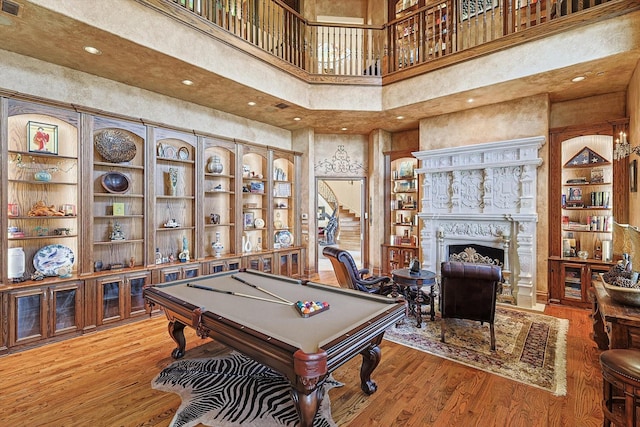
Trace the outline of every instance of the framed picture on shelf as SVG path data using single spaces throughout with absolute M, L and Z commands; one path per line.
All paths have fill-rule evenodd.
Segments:
M 54 125 L 30 121 L 27 124 L 27 135 L 29 152 L 57 155 L 58 153 L 58 126 Z
M 582 189 L 573 187 L 572 187 L 570 188 L 569 189 L 569 194 L 568 201 L 582 201 Z
M 254 228 L 255 216 L 253 212 L 245 212 L 243 216 L 244 218 L 244 228 Z
M 604 183 L 604 172 L 602 168 L 595 168 L 591 170 L 590 184 L 595 184 Z

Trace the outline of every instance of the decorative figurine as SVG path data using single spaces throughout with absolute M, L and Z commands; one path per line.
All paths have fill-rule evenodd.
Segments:
M 112 231 L 110 235 L 110 240 L 114 241 L 121 240 L 126 240 L 125 236 L 121 229 L 121 226 L 118 221 L 114 221 L 114 223 L 112 227 Z
M 183 243 L 182 248 L 182 252 L 179 253 L 178 257 L 181 262 L 186 262 L 190 259 L 188 247 L 188 242 L 186 236 L 183 236 L 183 240 L 182 238 Z

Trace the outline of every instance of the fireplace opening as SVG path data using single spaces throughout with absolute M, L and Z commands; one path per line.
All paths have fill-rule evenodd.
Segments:
M 473 262 L 477 263 L 492 264 L 504 267 L 504 250 L 502 249 L 483 245 L 473 244 L 464 244 L 460 245 L 448 245 L 448 259 L 452 261 Z

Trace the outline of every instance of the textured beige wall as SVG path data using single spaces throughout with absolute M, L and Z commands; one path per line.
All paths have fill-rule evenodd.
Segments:
M 67 68 L 48 63 L 0 49 L 0 89 L 55 101 L 64 104 L 122 115 L 147 122 L 161 123 L 167 126 L 204 132 L 224 137 L 273 146 L 286 149 L 291 149 L 291 133 L 287 130 L 198 105 Z
M 402 151 L 407 150 L 418 151 L 420 138 L 420 133 L 418 129 L 395 133 L 394 133 L 392 137 L 392 151 Z
M 616 92 L 592 97 L 563 102 L 555 103 L 551 104 L 550 121 L 550 128 L 553 128 L 585 124 L 597 123 L 626 117 L 626 92 Z
M 545 94 L 504 103 L 487 106 L 461 112 L 423 119 L 420 123 L 420 150 L 426 150 L 458 146 L 462 146 L 527 137 L 542 136 L 547 137 L 549 125 L 549 100 Z M 537 301 L 545 303 L 548 298 L 548 270 L 547 266 L 548 250 L 548 143 L 544 143 L 538 155 L 544 160 L 538 169 L 537 196 L 538 229 L 536 239 L 537 256 L 536 281 Z
M 629 130 L 629 139 L 634 147 L 640 145 L 640 62 L 636 68 L 629 85 L 627 95 L 627 114 L 630 119 Z M 629 223 L 635 226 L 640 226 L 640 192 L 630 193 L 629 204 Z
M 312 2 L 306 2 L 303 7 L 305 19 L 306 18 L 313 21 L 319 16 L 353 17 L 366 18 L 367 9 L 368 7 L 368 0 L 352 0 L 346 1 L 324 0 L 316 0 Z
M 314 150 L 315 162 L 313 166 L 317 177 L 366 177 L 368 169 L 368 160 L 367 156 L 368 150 L 368 139 L 366 135 L 348 135 L 326 134 L 316 134 Z M 327 170 L 326 165 L 334 166 L 336 169 Z M 337 168 L 345 167 L 344 172 Z M 344 160 L 339 156 L 347 156 Z M 344 151 L 339 150 L 342 145 Z

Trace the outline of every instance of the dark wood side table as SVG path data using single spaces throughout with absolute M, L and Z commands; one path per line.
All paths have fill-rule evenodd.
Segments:
M 610 298 L 600 280 L 593 280 L 591 288 L 593 308 L 592 314 L 593 326 L 593 339 L 601 350 L 620 348 L 636 348 L 640 349 L 640 308 L 621 304 L 614 301 Z
M 421 309 L 422 297 L 422 288 L 427 285 L 430 289 L 430 320 L 435 321 L 434 286 L 436 282 L 435 277 L 436 277 L 435 273 L 427 270 L 421 270 L 415 274 L 407 268 L 393 270 L 391 273 L 393 285 L 393 291 L 397 296 L 397 286 L 401 287 L 408 291 L 410 287 L 416 287 L 416 296 L 415 301 L 416 307 L 417 327 L 421 329 L 422 323 L 422 313 Z

